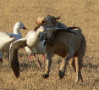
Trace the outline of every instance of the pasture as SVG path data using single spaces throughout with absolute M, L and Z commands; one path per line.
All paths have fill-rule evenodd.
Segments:
M 4 54 L 3 63 L 4 64 L 0 63 L 0 90 L 99 90 L 99 0 L 0 0 L 0 31 L 13 32 L 13 27 L 15 23 L 19 21 L 23 22 L 25 26 L 28 30 L 26 31 L 20 30 L 23 36 L 24 36 L 31 30 L 36 26 L 36 22 L 35 22 L 37 17 L 42 15 L 46 15 L 61 16 L 61 18 L 59 21 L 64 23 L 68 26 L 76 26 L 81 28 L 82 29 L 82 33 L 85 35 L 87 43 L 87 47 L 85 55 L 83 61 L 83 66 L 82 70 L 81 70 L 84 82 L 75 84 L 74 81 L 75 76 L 75 72 L 71 69 L 69 65 L 67 67 L 67 72 L 64 78 L 63 79 L 59 79 L 58 72 L 61 62 L 62 58 L 56 55 L 53 58 L 50 75 L 48 79 L 44 79 L 43 80 L 42 75 L 44 72 L 45 64 L 42 60 L 42 55 L 39 55 L 42 66 L 41 68 L 38 68 L 36 64 L 36 58 L 32 56 L 32 60 L 30 63 L 29 61 L 26 53 L 24 49 L 20 49 L 19 52 L 20 72 L 21 73 L 20 78 L 16 79 L 11 69 L 8 64 L 9 64 L 8 57 L 7 59 L 7 54 Z M 1 41 L 0 41 L 1 44 L 3 42 Z

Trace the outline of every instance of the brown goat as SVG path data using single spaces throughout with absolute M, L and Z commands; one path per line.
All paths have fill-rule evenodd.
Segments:
M 77 34 L 70 33 L 65 31 L 61 31 L 59 32 L 54 30 L 54 32 L 52 29 L 47 31 L 46 40 L 47 38 L 46 45 L 46 53 L 47 51 L 46 63 L 45 74 L 43 76 L 44 78 L 48 78 L 49 76 L 50 68 L 52 61 L 52 57 L 54 54 L 58 54 L 60 56 L 64 58 L 62 62 L 61 66 L 59 70 L 59 77 L 62 78 L 63 78 L 65 74 L 66 66 L 69 60 L 71 67 L 72 65 L 72 67 L 76 72 L 76 77 L 75 82 L 77 82 L 81 80 L 83 83 L 83 79 L 81 73 L 82 63 L 82 59 L 84 55 L 86 47 L 86 42 L 85 38 L 80 29 L 76 30 L 71 30 Z M 67 28 L 65 29 L 69 28 L 65 25 L 57 21 L 60 17 L 56 17 L 48 15 L 46 16 L 38 17 L 36 23 L 37 23 L 37 27 L 42 26 L 45 28 L 51 28 L 55 27 L 60 28 Z

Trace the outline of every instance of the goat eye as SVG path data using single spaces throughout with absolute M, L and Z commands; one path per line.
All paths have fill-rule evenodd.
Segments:
M 45 24 L 46 22 L 47 21 L 42 21 L 42 24 Z

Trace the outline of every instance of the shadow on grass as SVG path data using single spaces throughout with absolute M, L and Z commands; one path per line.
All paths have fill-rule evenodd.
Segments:
M 40 70 L 44 68 L 44 64 L 42 63 L 41 62 L 41 67 L 38 67 L 37 63 L 34 61 L 32 61 L 27 63 L 23 62 L 25 63 L 20 63 L 20 70 L 23 71 L 27 69 L 38 70 Z
M 37 67 L 37 66 L 34 61 L 29 62 L 31 63 L 20 63 L 20 67 L 27 69 L 25 68 Z
M 87 63 L 89 64 L 83 64 L 83 68 L 84 67 L 96 68 L 96 70 L 99 66 L 99 64 L 94 65 L 91 63 Z
M 32 63 L 20 63 L 20 71 L 22 71 L 27 70 L 31 68 L 35 68 L 35 70 L 37 66 Z

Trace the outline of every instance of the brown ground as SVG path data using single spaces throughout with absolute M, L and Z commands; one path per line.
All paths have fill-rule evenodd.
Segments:
M 35 59 L 33 56 L 32 61 L 33 62 L 29 62 L 25 52 L 22 48 L 20 51 L 20 55 L 19 55 L 21 70 L 21 78 L 17 79 L 15 77 L 12 71 L 8 66 L 8 60 L 5 53 L 4 59 L 4 63 L 0 65 L 0 90 L 99 90 L 99 0 L 0 0 L 0 30 L 3 31 L 12 32 L 13 26 L 17 21 L 20 21 L 24 23 L 24 24 L 28 29 L 28 31 L 21 31 L 24 37 L 24 35 L 30 30 L 34 28 L 36 24 L 35 23 L 36 18 L 41 15 L 49 14 L 57 16 L 61 16 L 61 20 L 60 21 L 64 23 L 68 26 L 78 26 L 82 29 L 87 41 L 87 47 L 86 54 L 83 61 L 83 66 L 82 73 L 84 81 L 83 85 L 82 83 L 76 84 L 74 82 L 75 74 L 73 70 L 68 66 L 67 69 L 67 73 L 64 78 L 61 81 L 58 76 L 58 70 L 60 66 L 61 62 L 60 58 L 58 57 L 52 59 L 54 59 L 52 64 L 50 76 L 48 79 L 44 79 L 43 80 L 42 75 L 44 71 L 44 63 L 41 59 L 42 65 L 42 68 L 38 69 L 35 63 Z M 42 56 L 39 58 L 42 59 Z

